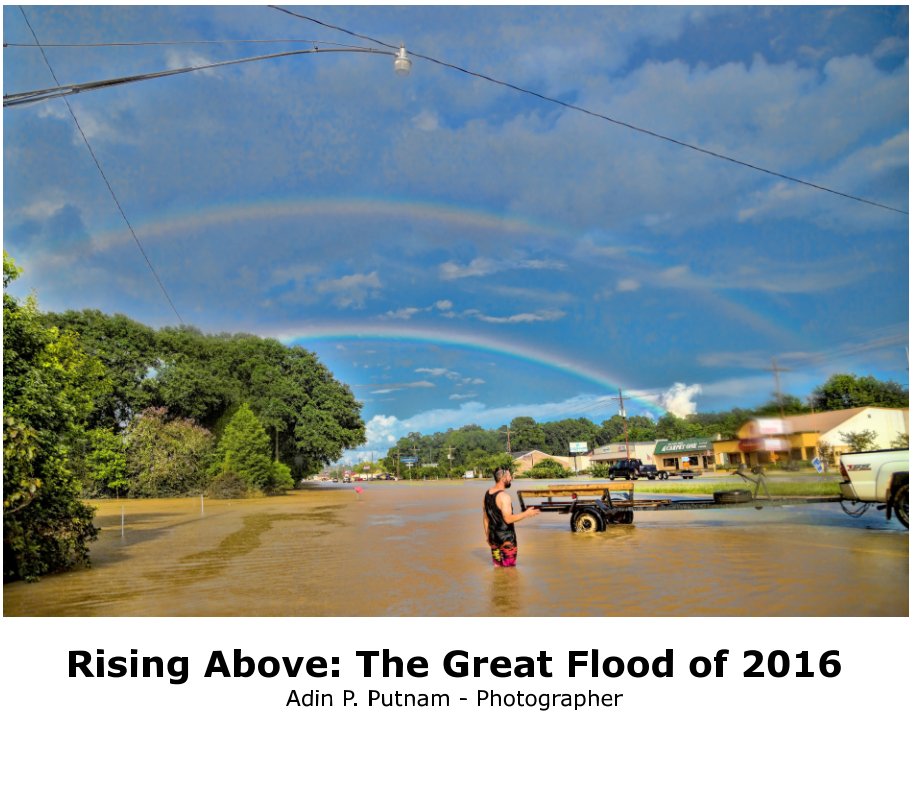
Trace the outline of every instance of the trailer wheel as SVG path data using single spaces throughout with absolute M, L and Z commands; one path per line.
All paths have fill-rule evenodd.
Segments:
M 660 474 L 660 478 L 663 480 L 667 480 L 669 477 L 669 473 L 666 471 L 662 471 Z
M 752 501 L 752 492 L 746 489 L 738 489 L 734 490 L 716 491 L 713 494 L 714 502 L 720 504 L 732 504 L 747 503 Z
M 572 532 L 579 533 L 585 533 L 600 532 L 605 530 L 605 525 L 602 515 L 591 509 L 589 510 L 581 510 L 572 515 L 570 523 Z
M 634 521 L 634 513 L 632 509 L 626 509 L 622 510 L 616 510 L 613 514 L 611 519 L 614 524 L 632 524 Z
M 908 516 L 908 503 L 909 499 L 908 492 L 908 484 L 906 483 L 899 487 L 893 497 L 893 508 L 898 519 L 906 529 L 909 527 Z

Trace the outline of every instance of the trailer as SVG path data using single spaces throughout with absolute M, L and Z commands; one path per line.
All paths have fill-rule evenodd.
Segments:
M 714 492 L 711 497 L 649 497 L 635 498 L 633 482 L 621 482 L 548 485 L 540 488 L 524 488 L 517 491 L 521 509 L 525 510 L 528 506 L 536 506 L 543 512 L 553 512 L 570 516 L 570 531 L 581 533 L 605 531 L 608 524 L 633 524 L 635 511 L 654 511 L 741 508 L 749 507 L 760 509 L 766 507 L 811 505 L 821 503 L 841 503 L 841 496 L 813 496 L 772 497 L 767 490 L 767 485 L 762 475 L 753 478 L 738 472 L 743 479 L 755 484 L 754 492 L 748 489 L 732 489 Z M 758 495 L 761 488 L 765 496 Z

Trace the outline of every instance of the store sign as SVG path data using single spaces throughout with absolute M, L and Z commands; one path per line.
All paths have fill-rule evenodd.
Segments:
M 585 442 L 570 442 L 569 444 L 570 454 L 583 454 L 587 453 L 588 449 L 588 444 Z

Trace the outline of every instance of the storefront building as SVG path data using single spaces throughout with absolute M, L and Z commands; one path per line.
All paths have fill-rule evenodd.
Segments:
M 702 470 L 714 469 L 715 465 L 715 460 L 712 442 L 709 438 L 690 438 L 679 441 L 660 441 L 656 444 L 653 455 L 658 468 L 672 472 L 687 468 Z

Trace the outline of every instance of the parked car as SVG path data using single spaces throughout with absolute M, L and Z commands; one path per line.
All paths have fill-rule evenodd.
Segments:
M 637 458 L 615 460 L 610 467 L 608 473 L 609 480 L 614 480 L 617 478 L 622 478 L 630 480 L 636 480 L 642 476 L 650 480 L 658 478 L 665 479 L 669 477 L 667 472 L 658 470 L 655 465 L 645 465 Z

